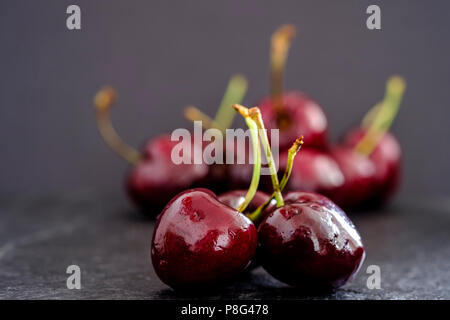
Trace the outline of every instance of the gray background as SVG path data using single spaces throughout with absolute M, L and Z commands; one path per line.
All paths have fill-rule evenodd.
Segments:
M 152 135 L 188 125 L 181 113 L 184 106 L 192 103 L 212 114 L 219 102 L 229 77 L 239 71 L 248 76 L 251 86 L 244 103 L 251 105 L 268 91 L 268 51 L 270 34 L 279 25 L 288 22 L 298 26 L 299 35 L 293 45 L 289 60 L 286 83 L 288 88 L 303 90 L 323 105 L 329 117 L 332 137 L 336 139 L 350 126 L 357 124 L 366 111 L 382 97 L 386 78 L 393 73 L 403 74 L 408 82 L 408 89 L 402 109 L 393 129 L 403 145 L 405 156 L 405 177 L 402 196 L 423 195 L 446 195 L 450 193 L 449 146 L 450 57 L 449 22 L 450 3 L 446 1 L 316 1 L 229 1 L 198 0 L 194 1 L 12 1 L 0 0 L 0 129 L 1 139 L 0 194 L 71 191 L 89 188 L 122 194 L 121 184 L 127 165 L 104 145 L 96 129 L 91 100 L 96 90 L 104 84 L 114 85 L 120 93 L 120 101 L 112 113 L 115 126 L 124 138 L 137 147 Z M 366 9 L 369 4 L 379 4 L 382 10 L 382 31 L 368 31 L 365 25 Z M 69 4 L 79 4 L 82 11 L 82 31 L 66 30 L 66 9 Z

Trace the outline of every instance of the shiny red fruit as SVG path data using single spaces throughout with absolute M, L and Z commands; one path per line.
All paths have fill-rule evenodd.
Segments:
M 393 134 L 387 132 L 381 139 L 378 144 L 369 157 L 372 161 L 375 167 L 375 189 L 370 199 L 371 204 L 377 205 L 385 203 L 397 190 L 401 179 L 402 159 L 402 153 L 400 144 Z M 349 132 L 346 136 L 344 142 L 348 147 L 355 147 L 365 134 L 365 130 L 360 127 Z
M 285 205 L 273 211 L 259 227 L 258 232 L 260 246 L 258 252 L 262 266 L 273 276 L 284 283 L 306 289 L 324 289 L 340 287 L 353 278 L 359 269 L 365 257 L 365 251 L 359 235 L 355 227 L 342 210 L 326 197 L 317 194 L 304 192 L 290 192 L 285 197 Z
M 255 253 L 257 245 L 257 234 L 255 226 L 247 217 L 219 201 L 215 194 L 206 189 L 192 189 L 179 194 L 170 201 L 158 217 L 152 240 L 151 251 L 152 262 L 156 273 L 163 282 L 173 288 L 219 284 L 239 274 L 249 265 Z
M 171 155 L 173 147 L 179 142 L 172 142 L 169 135 L 162 135 L 149 141 L 144 148 L 144 158 L 142 162 L 133 167 L 126 180 L 126 189 L 130 197 L 143 212 L 152 215 L 157 212 L 174 196 L 185 189 L 205 184 L 209 172 L 209 168 L 205 163 L 199 164 L 183 164 L 175 164 L 172 160 Z
M 367 204 L 367 202 L 373 193 L 375 184 L 375 177 L 376 169 L 374 164 L 371 159 L 358 153 L 352 148 L 341 145 L 332 148 L 330 154 L 332 158 L 336 161 L 344 177 L 344 181 L 342 185 L 336 188 L 332 188 L 327 190 L 323 190 L 323 194 L 327 196 L 338 205 L 345 209 L 358 209 Z
M 276 129 L 280 129 L 279 134 L 279 144 L 280 150 L 287 150 L 297 138 L 303 135 L 305 142 L 309 148 L 313 148 L 326 149 L 328 142 L 327 131 L 328 133 L 328 123 L 325 113 L 319 105 L 304 94 L 299 92 L 288 92 L 283 95 L 284 107 L 284 114 L 279 116 L 275 112 L 271 98 L 266 98 L 258 104 L 260 109 L 267 129 Z M 270 130 L 267 132 L 270 136 Z
M 190 165 L 184 164 L 176 165 L 171 162 L 158 159 L 154 160 L 144 161 L 133 168 L 127 178 L 126 183 L 126 188 L 130 197 L 135 203 L 144 213 L 155 216 L 158 211 L 174 196 L 187 188 L 199 185 L 206 177 L 208 173 L 208 168 L 205 164 L 195 165 Z
M 294 161 L 291 176 L 286 187 L 287 191 L 295 190 L 300 191 L 305 191 L 321 193 L 328 190 L 340 187 L 344 184 L 344 177 L 336 161 L 327 153 L 312 149 L 306 148 L 303 148 L 294 159 Z M 285 169 L 288 153 L 285 152 L 280 155 L 280 168 L 279 172 L 283 173 Z

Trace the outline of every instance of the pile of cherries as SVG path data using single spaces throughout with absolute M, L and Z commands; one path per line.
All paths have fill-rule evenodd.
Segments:
M 358 232 L 341 208 L 352 210 L 376 206 L 385 203 L 395 192 L 399 183 L 401 167 L 401 149 L 397 139 L 388 131 L 398 110 L 405 88 L 405 81 L 396 75 L 388 80 L 384 99 L 369 111 L 358 128 L 350 130 L 339 144 L 330 144 L 328 137 L 328 121 L 324 112 L 318 104 L 301 92 L 283 92 L 283 80 L 287 54 L 296 29 L 286 24 L 274 33 L 271 40 L 271 94 L 251 110 L 235 104 L 235 109 L 243 116 L 252 134 L 251 144 L 254 163 L 229 165 L 219 164 L 174 164 L 171 159 L 172 151 L 179 141 L 172 141 L 169 133 L 148 140 L 142 152 L 137 151 L 122 141 L 110 123 L 109 110 L 117 96 L 112 88 L 104 88 L 95 97 L 98 125 L 102 136 L 112 149 L 133 165 L 126 181 L 127 192 L 140 209 L 147 214 L 153 215 L 164 207 L 157 220 L 152 242 L 152 262 L 157 274 L 163 282 L 174 288 L 222 283 L 244 271 L 255 257 L 268 272 L 280 281 L 295 286 L 321 288 L 335 288 L 343 285 L 356 274 L 364 258 L 364 249 Z M 242 76 L 233 76 L 215 118 L 210 118 L 194 107 L 186 108 L 185 116 L 192 121 L 201 120 L 204 128 L 217 128 L 223 131 L 232 124 L 234 113 L 231 104 L 241 103 L 248 85 Z M 280 163 L 275 163 L 270 147 L 270 129 L 279 129 Z M 260 145 L 263 149 L 271 175 L 260 178 L 261 158 Z M 192 152 L 201 152 L 209 143 L 202 142 L 200 146 L 192 139 Z M 297 157 L 297 152 L 303 143 L 302 137 L 306 143 Z M 250 184 L 248 191 L 242 190 Z
M 283 197 L 281 192 L 288 182 L 292 169 L 295 156 L 303 143 L 302 137 L 296 140 L 288 152 L 288 158 L 283 178 L 279 181 L 269 143 L 259 108 L 248 109 L 238 105 L 234 106 L 244 116 L 252 134 L 253 153 L 256 157 L 250 186 L 247 192 L 236 190 L 217 196 L 211 190 L 200 188 L 187 190 L 174 197 L 166 206 L 157 219 L 152 241 L 151 252 L 153 266 L 160 279 L 172 288 L 183 288 L 195 286 L 208 286 L 222 284 L 243 272 L 257 256 L 260 263 L 272 276 L 285 283 L 304 288 L 327 289 L 340 287 L 353 277 L 360 267 L 365 257 L 365 251 L 357 230 L 342 210 L 327 198 L 315 193 L 297 191 L 288 193 Z M 257 190 L 260 178 L 261 160 L 258 132 L 259 128 L 262 147 L 266 156 L 271 174 L 273 192 L 271 196 Z

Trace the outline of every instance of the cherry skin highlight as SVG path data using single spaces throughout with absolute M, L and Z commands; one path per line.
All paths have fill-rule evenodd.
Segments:
M 221 283 L 236 276 L 247 268 L 254 256 L 257 245 L 257 235 L 256 228 L 252 222 L 241 213 L 219 201 L 215 194 L 206 189 L 192 189 L 180 193 L 169 202 L 158 217 L 153 235 L 151 250 L 152 263 L 157 275 L 164 283 L 173 288 L 180 288 L 196 286 L 209 286 Z
M 390 198 L 394 195 L 398 188 L 401 179 L 402 159 L 402 152 L 401 147 L 398 141 L 392 133 L 387 132 L 383 136 L 376 147 L 369 156 L 375 167 L 375 188 L 370 199 L 370 204 L 376 206 L 384 204 Z M 366 131 L 360 127 L 348 132 L 343 143 L 352 148 L 354 148 L 363 137 Z
M 279 144 L 280 150 L 287 150 L 295 139 L 302 135 L 310 148 L 326 149 L 328 142 L 328 122 L 325 113 L 319 105 L 304 94 L 299 92 L 286 92 L 283 96 L 283 108 L 281 113 L 277 113 L 273 105 L 272 99 L 268 97 L 264 99 L 258 104 L 270 136 L 270 129 L 279 129 Z
M 261 264 L 267 272 L 284 283 L 306 289 L 317 289 L 321 290 L 340 287 L 352 279 L 359 269 L 365 257 L 365 250 L 360 237 L 355 227 L 342 210 L 326 197 L 317 194 L 304 192 L 291 192 L 284 197 L 285 205 L 274 210 L 263 222 L 258 229 L 259 244 L 258 253 Z
M 370 197 L 373 193 L 375 184 L 375 175 L 376 169 L 372 160 L 365 156 L 358 153 L 352 148 L 341 145 L 332 148 L 330 154 L 339 166 L 344 177 L 344 183 L 338 187 L 323 190 L 323 194 L 327 196 L 338 205 L 345 209 L 355 210 L 359 209 L 365 205 Z

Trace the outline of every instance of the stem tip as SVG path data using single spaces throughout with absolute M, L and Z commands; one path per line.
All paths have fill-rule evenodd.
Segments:
M 238 104 L 234 104 L 233 107 L 239 114 L 245 118 L 249 117 L 249 109 L 243 106 Z
M 111 87 L 107 86 L 98 91 L 94 98 L 94 103 L 97 109 L 99 110 L 103 110 L 107 109 L 116 101 L 117 97 L 117 92 Z

